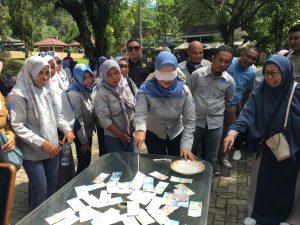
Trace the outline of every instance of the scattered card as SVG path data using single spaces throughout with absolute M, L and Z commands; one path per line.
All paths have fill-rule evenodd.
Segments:
M 175 185 L 176 188 L 183 191 L 185 194 L 190 195 L 194 195 L 195 193 L 185 185 L 183 184 L 179 184 Z
M 140 222 L 142 225 L 146 225 L 150 224 L 155 223 L 155 220 L 150 216 L 149 215 L 145 210 L 141 208 L 138 216 L 135 217 L 140 221 Z
M 172 175 L 170 181 L 180 183 L 192 183 L 193 179 L 184 178 L 173 176 Z
M 195 217 L 200 217 L 202 212 L 202 202 L 190 201 L 190 203 L 188 211 L 188 216 Z
M 143 191 L 148 192 L 152 192 L 154 188 L 154 178 L 146 176 L 144 179 L 143 187 Z
M 74 198 L 67 201 L 67 202 L 72 209 L 76 212 L 81 210 L 85 208 L 86 206 L 76 197 Z
M 178 206 L 169 206 L 167 205 L 165 206 L 160 209 L 164 215 L 168 216 L 169 215 L 175 211 L 175 210 L 179 208 Z
M 123 215 L 121 215 L 122 219 L 122 221 L 124 224 L 125 225 L 140 225 L 134 216 L 127 216 L 127 214 Z
M 132 179 L 132 183 L 131 185 L 132 189 L 138 190 L 141 189 L 142 186 L 144 181 L 145 176 L 146 175 L 138 171 L 133 180 Z
M 104 203 L 110 202 L 111 200 L 111 194 L 108 194 L 107 191 L 101 191 L 100 195 L 99 202 Z
M 132 201 L 128 201 L 127 204 L 127 216 L 135 216 L 139 215 L 139 209 L 140 211 L 139 203 L 137 202 Z
M 79 217 L 75 215 L 68 215 L 66 218 L 57 223 L 54 224 L 57 225 L 71 225 L 75 223 L 79 220 Z
M 150 174 L 150 175 L 160 180 L 164 180 L 168 179 L 168 176 L 167 176 L 163 174 L 158 172 L 159 171 L 155 171 L 151 173 Z
M 92 182 L 93 183 L 101 183 L 110 175 L 105 173 L 100 173 L 100 175 L 95 178 Z
M 48 224 L 53 224 L 58 222 L 66 218 L 71 215 L 74 215 L 75 213 L 76 212 L 71 209 L 72 208 L 67 208 L 67 209 L 53 215 L 49 217 L 48 217 L 44 219 L 46 220 Z
M 177 202 L 184 202 L 188 201 L 188 195 L 186 195 L 183 191 L 178 189 L 174 189 L 175 199 Z
M 161 181 L 160 180 L 154 189 L 154 192 L 157 194 L 162 194 L 166 188 L 169 184 L 169 183 Z

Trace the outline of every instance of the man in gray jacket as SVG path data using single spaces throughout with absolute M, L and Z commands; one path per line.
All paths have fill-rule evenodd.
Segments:
M 191 74 L 196 70 L 199 68 L 206 66 L 209 66 L 211 63 L 207 60 L 203 59 L 204 52 L 203 45 L 201 42 L 197 41 L 193 41 L 189 44 L 188 51 L 188 55 L 189 57 L 187 61 L 185 61 L 181 62 L 178 66 L 181 71 L 185 74 L 186 78 L 187 85 L 190 86 Z
M 233 79 L 226 71 L 231 63 L 233 56 L 233 50 L 230 46 L 223 45 L 218 48 L 212 58 L 212 64 L 209 66 L 203 67 L 192 73 L 190 88 L 195 101 L 196 121 L 196 129 L 194 135 L 193 152 L 207 161 L 213 166 L 214 174 L 216 174 L 216 164 L 219 147 L 222 135 L 224 115 L 225 103 L 231 101 L 234 95 L 235 87 L 235 83 Z M 202 143 L 204 148 L 202 153 L 199 151 L 199 143 Z

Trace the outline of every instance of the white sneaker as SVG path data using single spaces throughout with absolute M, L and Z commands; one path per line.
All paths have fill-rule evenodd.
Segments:
M 246 217 L 244 221 L 244 225 L 256 225 L 256 220 L 250 217 Z
M 233 160 L 237 161 L 241 159 L 241 151 L 239 150 L 234 150 L 234 152 L 232 158 Z
M 281 222 L 280 225 L 290 225 L 290 224 L 285 222 Z
M 228 168 L 232 168 L 232 164 L 231 163 L 228 159 L 224 158 L 223 157 L 222 163 L 224 167 Z

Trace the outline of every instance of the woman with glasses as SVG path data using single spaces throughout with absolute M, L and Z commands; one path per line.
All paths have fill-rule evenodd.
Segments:
M 133 119 L 135 103 L 135 98 L 130 89 L 126 79 L 122 76 L 119 64 L 114 60 L 107 60 L 101 65 L 102 80 L 97 92 L 95 100 L 95 110 L 102 127 L 104 128 L 105 144 L 108 152 L 124 151 L 129 152 L 135 152 L 135 145 L 132 137 L 133 133 Z
M 194 160 L 196 158 L 191 151 L 193 143 L 193 133 L 195 129 L 195 109 L 191 93 L 185 83 L 178 76 L 178 72 L 177 67 L 178 65 L 176 57 L 171 53 L 167 51 L 163 51 L 158 54 L 155 63 L 156 69 L 154 73 L 154 77 L 143 83 L 138 92 L 137 97 L 137 102 L 135 110 L 135 120 L 136 130 L 134 136 L 138 149 L 140 149 L 144 141 L 150 154 L 154 154 L 182 156 L 186 159 Z
M 92 140 L 93 132 L 95 128 L 94 100 L 93 89 L 95 83 L 94 76 L 93 72 L 89 66 L 84 64 L 79 64 L 75 66 L 73 73 L 74 77 L 74 81 L 69 87 L 67 92 L 69 99 L 70 103 L 75 114 L 75 119 L 80 123 L 80 128 L 76 131 L 75 136 L 76 136 L 75 141 L 78 163 L 77 170 L 77 174 L 81 173 L 86 167 L 88 167 L 91 161 L 91 154 Z
M 121 71 L 122 76 L 126 79 L 131 91 L 132 91 L 132 92 L 134 96 L 136 95 L 138 90 L 135 84 L 132 80 L 128 75 L 129 69 L 128 64 L 128 60 L 124 57 L 116 57 L 115 60 L 119 64 Z
M 297 85 L 292 99 L 287 126 L 285 132 L 288 144 L 289 144 L 291 157 L 282 161 L 278 161 L 265 142 L 272 135 L 279 132 L 283 132 L 283 128 L 287 106 L 295 80 L 291 62 L 285 57 L 277 55 L 268 59 L 264 65 L 262 73 L 264 77 L 264 80 L 251 95 L 248 101 L 242 110 L 236 122 L 231 125 L 227 136 L 224 140 L 224 150 L 230 149 L 233 145 L 238 134 L 248 130 L 248 148 L 255 151 L 256 155 L 253 162 L 251 182 L 249 193 L 248 206 L 248 216 L 244 222 L 245 225 L 266 224 L 266 225 L 281 224 L 300 224 L 300 181 L 299 177 L 300 147 L 300 86 Z

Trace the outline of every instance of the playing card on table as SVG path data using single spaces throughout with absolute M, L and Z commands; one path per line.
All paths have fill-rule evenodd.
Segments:
M 167 205 L 165 206 L 160 209 L 164 215 L 168 216 L 169 215 L 175 211 L 175 210 L 179 208 L 178 206 L 169 206 Z
M 121 215 L 122 219 L 122 221 L 124 224 L 125 225 L 140 225 L 134 216 L 127 216 L 127 214 L 123 214 L 125 215 Z
M 165 224 L 169 219 L 166 215 L 163 214 L 161 210 L 152 208 L 150 209 L 148 209 L 147 212 L 155 219 L 157 223 L 161 224 Z
M 111 194 L 108 194 L 107 191 L 101 191 L 100 195 L 99 202 L 104 203 L 109 202 L 111 199 Z
M 183 184 L 179 184 L 175 185 L 176 188 L 183 191 L 185 194 L 190 195 L 194 195 L 195 193 L 185 185 Z
M 89 188 L 85 185 L 80 186 L 76 187 L 75 186 L 75 190 L 78 198 L 81 199 L 83 196 L 88 195 L 89 195 L 88 190 L 89 192 Z
M 165 200 L 164 198 L 155 196 L 147 206 L 146 209 L 155 208 L 155 209 L 159 209 L 161 205 L 165 204 Z
M 110 175 L 105 173 L 100 173 L 100 175 L 95 178 L 92 182 L 93 183 L 101 183 Z
M 150 175 L 160 180 L 164 180 L 168 179 L 168 176 L 167 176 L 163 174 L 158 172 L 159 171 L 155 171 L 151 173 L 150 174 Z
M 192 183 L 193 179 L 184 178 L 172 176 L 171 177 L 170 181 L 180 183 Z
M 106 184 L 102 182 L 103 183 L 98 183 L 90 185 L 87 185 L 86 188 L 88 191 L 92 191 L 106 186 Z
M 80 210 L 85 208 L 86 206 L 76 197 L 74 198 L 67 201 L 67 202 L 72 209 L 77 212 L 77 211 L 81 211 Z
M 97 207 L 99 203 L 99 199 L 95 197 L 95 196 L 91 194 L 92 195 L 86 195 L 81 198 L 88 204 L 93 207 Z
M 103 213 L 97 211 L 93 209 L 89 206 L 86 206 L 86 208 L 80 211 L 79 212 L 80 223 L 82 223 L 93 219 L 97 217 Z
M 190 201 L 190 203 L 188 211 L 188 216 L 195 217 L 200 217 L 202 212 L 202 202 Z
M 131 182 L 118 182 L 117 187 L 120 189 L 130 189 L 131 187 Z
M 140 211 L 139 203 L 137 202 L 132 201 L 128 201 L 127 204 L 127 216 L 135 216 L 139 215 L 139 209 Z
M 155 193 L 148 192 L 144 192 L 140 190 L 135 190 L 128 196 L 127 197 L 127 198 L 133 201 L 138 202 L 143 205 L 147 205 L 151 200 L 152 199 L 155 197 Z
M 145 191 L 152 192 L 154 188 L 154 178 L 146 176 L 144 179 L 143 187 L 143 191 Z
M 177 221 L 169 219 L 164 225 L 179 225 L 179 221 Z
M 144 181 L 145 176 L 146 175 L 140 172 L 137 172 L 137 173 L 132 181 L 131 186 L 131 188 L 136 190 L 141 189 L 142 186 Z
M 75 215 L 69 215 L 64 219 L 62 220 L 57 223 L 54 224 L 56 225 L 71 225 L 78 221 L 79 219 L 79 217 Z
M 155 185 L 154 192 L 157 194 L 162 194 L 166 188 L 169 184 L 169 183 L 161 181 L 160 180 L 156 186 Z
M 64 219 L 65 218 L 66 218 L 71 215 L 74 215 L 75 213 L 76 212 L 71 209 L 72 208 L 67 208 L 67 209 L 62 211 L 59 213 L 57 213 L 47 218 L 44 219 L 46 220 L 48 224 L 53 224 Z
M 188 201 L 188 195 L 186 195 L 183 191 L 178 189 L 174 189 L 175 199 L 177 202 L 184 202 Z
M 155 220 L 150 216 L 149 215 L 145 210 L 141 208 L 138 216 L 135 217 L 140 221 L 142 225 L 146 225 L 150 224 L 155 223 Z
M 110 176 L 109 182 L 113 183 L 117 183 L 120 179 L 122 174 L 122 172 L 113 172 L 111 178 Z

